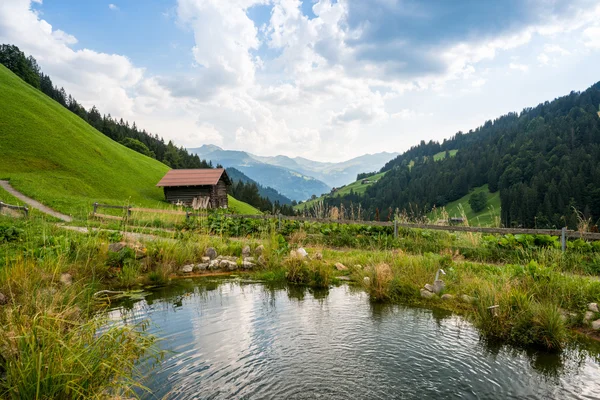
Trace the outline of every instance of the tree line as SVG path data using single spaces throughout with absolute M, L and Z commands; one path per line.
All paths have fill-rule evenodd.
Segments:
M 502 224 L 507 227 L 556 228 L 563 227 L 576 228 L 580 221 L 587 220 L 593 225 L 600 224 L 600 82 L 582 92 L 576 92 L 519 112 L 509 113 L 466 133 L 458 132 L 453 137 L 442 142 L 424 141 L 387 163 L 380 172 L 387 172 L 378 182 L 368 187 L 364 194 L 352 193 L 341 198 L 331 197 L 325 200 L 331 205 L 360 203 L 371 218 L 381 215 L 389 215 L 391 210 L 403 210 L 415 216 L 422 216 L 435 207 L 441 207 L 468 194 L 473 189 L 487 184 L 491 192 L 500 192 Z M 458 149 L 456 156 L 434 161 L 433 154 Z

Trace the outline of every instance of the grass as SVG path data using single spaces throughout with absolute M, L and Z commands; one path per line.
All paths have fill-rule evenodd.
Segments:
M 488 185 L 484 185 L 474 189 L 466 195 L 459 199 L 448 204 L 444 207 L 450 218 L 455 217 L 461 217 L 464 212 L 471 226 L 492 226 L 496 224 L 496 218 L 499 217 L 501 209 L 499 191 L 493 193 L 489 192 Z M 474 212 L 469 205 L 469 198 L 472 194 L 481 192 L 483 191 L 487 193 L 487 204 L 485 210 L 478 212 Z M 428 215 L 429 219 L 437 220 L 438 216 L 433 212 Z
M 446 155 L 446 152 L 444 151 L 442 152 L 436 153 L 433 157 L 434 161 L 439 161 L 445 159 Z M 454 149 L 456 150 L 449 150 L 448 152 L 450 157 L 454 157 L 457 154 L 458 150 Z
M 0 148 L 0 179 L 8 179 L 13 187 L 27 195 L 58 211 L 78 217 L 86 216 L 90 211 L 94 202 L 114 204 L 134 204 L 138 206 L 153 208 L 165 208 L 162 189 L 155 186 L 168 170 L 167 166 L 158 161 L 140 154 L 110 139 L 42 93 L 28 85 L 0 64 L 0 130 L 2 137 Z M 236 201 L 232 201 L 233 209 L 239 209 L 247 213 L 257 212 Z
M 352 191 L 358 194 L 363 194 L 366 190 L 366 189 L 385 175 L 385 172 L 370 176 L 372 177 L 367 178 L 371 183 L 362 184 L 360 180 L 354 182 L 343 186 L 338 189 L 332 196 L 342 196 L 348 194 Z M 322 196 L 315 199 L 311 199 L 304 202 L 293 207 L 296 210 L 303 210 L 305 206 L 310 208 L 319 202 L 323 200 L 324 196 Z

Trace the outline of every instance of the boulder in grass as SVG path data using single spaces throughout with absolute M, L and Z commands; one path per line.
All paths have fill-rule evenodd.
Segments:
M 215 270 L 219 268 L 219 266 L 220 260 L 214 259 L 210 261 L 209 265 L 209 269 L 211 270 Z
M 423 288 L 423 289 L 420 290 L 421 297 L 423 298 L 430 299 L 436 296 L 433 292 L 430 291 Z
M 308 256 L 308 255 L 307 251 L 303 248 L 302 247 L 296 250 L 297 257 L 304 258 Z
M 600 330 L 600 319 L 593 321 L 591 325 L 592 327 L 592 329 L 596 330 Z
M 428 283 L 424 285 L 424 289 L 428 291 L 433 293 L 434 292 L 434 288 L 430 283 L 429 285 Z
M 249 257 L 251 254 L 251 250 L 249 246 L 247 244 L 242 250 L 242 257 Z
M 119 252 L 126 247 L 127 247 L 127 243 L 125 242 L 116 242 L 118 243 L 113 243 L 109 244 L 108 249 L 111 252 Z
M 344 271 L 349 269 L 343 264 L 338 262 L 338 263 L 335 264 L 335 268 L 339 271 Z
M 217 254 L 216 250 L 212 247 L 208 247 L 205 251 L 205 256 L 210 258 L 210 260 L 215 260 L 213 259 L 217 258 Z
M 73 279 L 70 273 L 64 273 L 62 275 L 61 273 L 60 281 L 63 285 L 68 286 L 72 285 Z
M 584 322 L 589 323 L 593 318 L 595 314 L 591 311 L 586 311 L 585 315 L 584 316 Z
M 451 300 L 455 297 L 453 295 L 449 294 L 445 294 L 441 296 L 441 299 L 444 300 Z
M 589 303 L 588 306 L 588 310 L 595 313 L 600 313 L 599 308 L 597 303 Z
M 255 265 L 254 263 L 249 261 L 247 259 L 242 262 L 242 268 L 245 269 L 252 269 L 256 266 Z
M 203 272 L 207 270 L 209 266 L 209 263 L 199 263 L 201 264 L 196 264 L 194 267 L 194 271 L 196 271 Z
M 262 245 L 259 245 L 254 251 L 254 252 L 256 256 L 260 256 L 264 253 L 265 249 L 266 248 Z

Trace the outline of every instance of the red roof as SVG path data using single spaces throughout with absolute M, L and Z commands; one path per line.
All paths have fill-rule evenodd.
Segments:
M 169 170 L 156 186 L 160 187 L 187 186 L 216 185 L 222 176 L 227 184 L 231 183 L 224 168 L 213 169 L 206 169 L 175 169 Z

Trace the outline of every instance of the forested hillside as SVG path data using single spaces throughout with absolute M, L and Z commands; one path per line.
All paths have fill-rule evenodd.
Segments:
M 600 122 L 598 113 L 600 101 L 600 82 L 583 92 L 572 92 L 568 95 L 524 110 L 520 113 L 510 113 L 467 133 L 459 132 L 450 139 L 443 142 L 424 142 L 387 163 L 381 171 L 389 171 L 381 180 L 367 189 L 364 195 L 354 194 L 327 200 L 331 205 L 361 203 L 372 219 L 378 214 L 389 215 L 389 208 L 403 210 L 416 215 L 423 215 L 433 208 L 443 206 L 466 195 L 471 189 L 487 184 L 491 192 L 500 191 L 502 224 L 506 226 L 540 227 L 576 227 L 579 217 L 591 219 L 592 224 L 598 224 L 600 217 Z M 459 149 L 454 157 L 446 157 L 437 161 L 433 157 L 436 153 Z
M 230 194 L 236 198 L 249 204 L 265 212 L 280 213 L 286 215 L 294 215 L 294 210 L 291 205 L 291 200 L 281 194 L 271 187 L 264 187 L 248 177 L 240 171 L 234 168 L 227 168 L 227 173 L 233 183 L 230 189 Z

